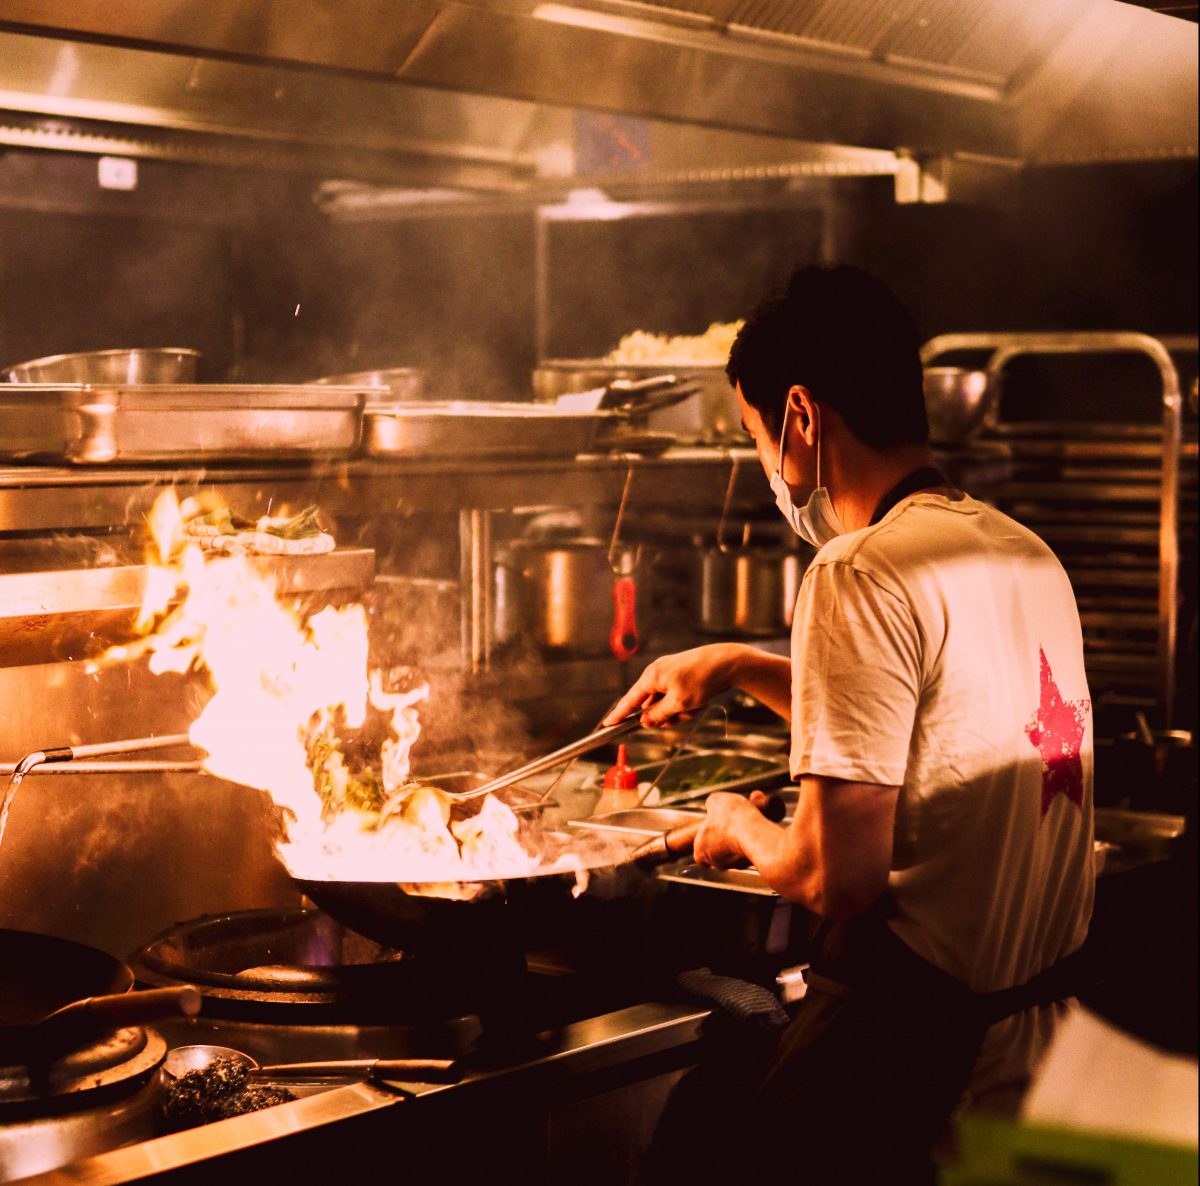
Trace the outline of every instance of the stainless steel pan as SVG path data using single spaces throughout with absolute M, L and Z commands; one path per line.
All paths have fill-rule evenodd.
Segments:
M 599 426 L 613 414 L 604 412 L 572 411 L 530 404 L 461 401 L 441 402 L 428 401 L 367 410 L 365 421 L 365 450 L 370 456 L 409 459 L 483 457 L 487 456 L 569 458 L 591 450 Z

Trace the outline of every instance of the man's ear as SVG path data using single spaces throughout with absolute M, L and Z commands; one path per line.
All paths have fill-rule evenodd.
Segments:
M 793 385 L 788 391 L 788 400 L 792 416 L 807 444 L 811 446 L 815 443 L 818 418 L 815 402 L 807 388 L 800 385 Z

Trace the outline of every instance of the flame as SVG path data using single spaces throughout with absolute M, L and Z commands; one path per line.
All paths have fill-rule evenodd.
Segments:
M 468 897 L 474 890 L 458 883 L 528 875 L 541 863 L 521 842 L 519 820 L 506 805 L 489 796 L 475 815 L 455 820 L 450 799 L 443 792 L 410 781 L 410 753 L 421 732 L 417 705 L 428 696 L 427 684 L 401 693 L 386 691 L 380 674 L 369 670 L 367 617 L 362 604 L 323 609 L 307 618 L 277 598 L 274 579 L 259 572 L 245 555 L 206 555 L 186 531 L 187 520 L 222 507 L 212 494 L 180 504 L 170 490 L 158 498 L 149 514 L 148 577 L 139 624 L 147 633 L 132 645 L 110 649 L 102 661 L 128 660 L 148 655 L 152 672 L 206 672 L 214 692 L 190 730 L 190 739 L 205 752 L 203 768 L 219 777 L 267 792 L 284 816 L 284 835 L 276 847 L 289 872 L 304 879 L 401 882 L 416 891 Z M 339 735 L 361 728 L 371 712 L 387 725 L 378 771 L 350 768 Z

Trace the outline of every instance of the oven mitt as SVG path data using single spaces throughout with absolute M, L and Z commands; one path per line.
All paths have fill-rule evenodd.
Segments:
M 730 977 L 718 975 L 705 967 L 682 972 L 676 978 L 677 985 L 686 993 L 713 1006 L 714 1016 L 739 1027 L 747 1027 L 756 1031 L 772 1031 L 786 1026 L 790 1019 L 774 993 L 760 985 Z

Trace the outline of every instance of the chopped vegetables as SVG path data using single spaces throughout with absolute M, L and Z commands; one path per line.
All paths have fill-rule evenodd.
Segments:
M 203 1069 L 189 1072 L 168 1084 L 159 1106 L 160 1118 L 169 1131 L 178 1131 L 290 1101 L 295 1098 L 291 1092 L 282 1088 L 251 1084 L 248 1068 L 230 1058 L 218 1057 Z
M 334 815 L 346 808 L 352 808 L 365 813 L 380 813 L 386 794 L 380 774 L 369 766 L 355 773 L 347 767 L 342 753 L 331 739 L 325 736 L 317 736 L 310 745 L 310 763 L 314 779 L 314 788 L 322 800 L 324 816 Z

